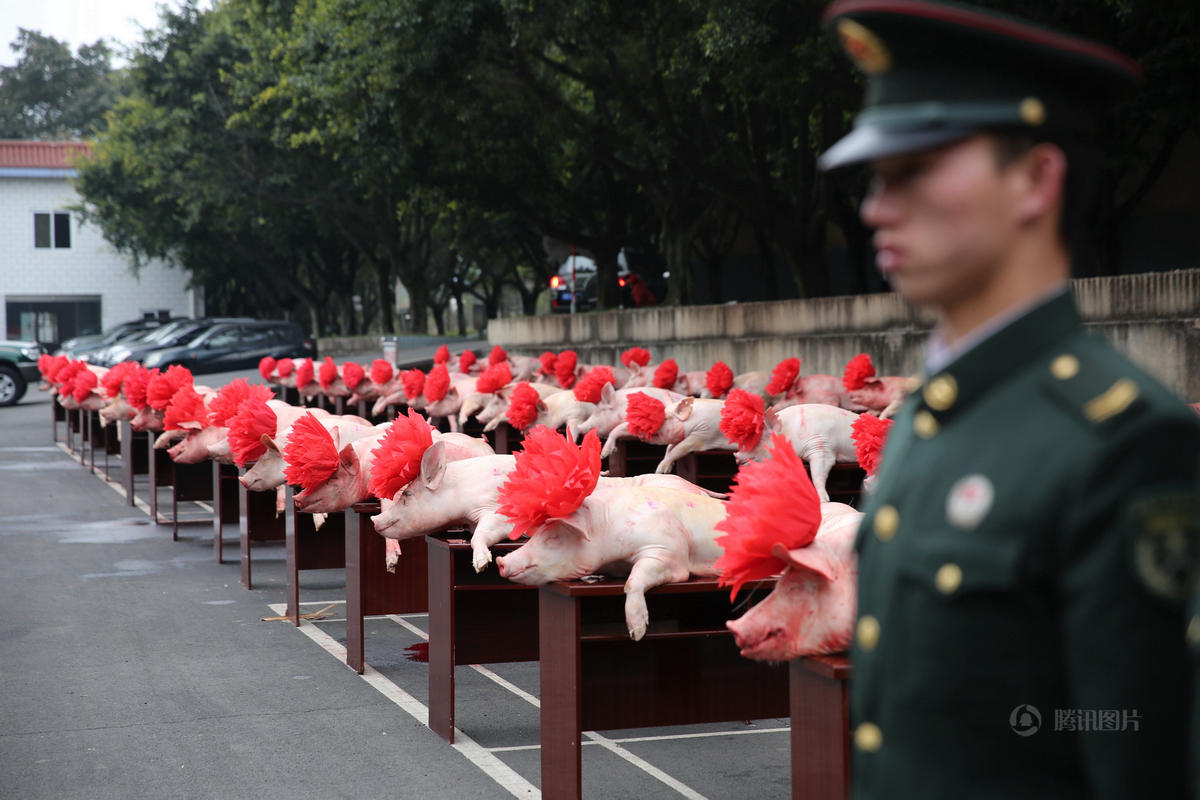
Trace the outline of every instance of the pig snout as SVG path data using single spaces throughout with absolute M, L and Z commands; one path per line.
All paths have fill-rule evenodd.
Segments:
M 742 656 L 763 660 L 771 660 L 765 653 L 777 649 L 774 645 L 778 645 L 783 639 L 786 630 L 780 625 L 771 623 L 753 609 L 741 618 L 727 621 L 726 626 L 732 633 Z

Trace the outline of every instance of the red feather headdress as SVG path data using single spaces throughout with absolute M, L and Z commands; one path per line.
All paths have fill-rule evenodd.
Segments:
M 508 355 L 506 351 L 498 345 L 495 345 L 490 352 L 488 358 L 489 365 L 494 365 L 508 360 Z
M 513 528 L 509 535 L 513 539 L 535 534 L 551 519 L 566 517 L 576 510 L 596 488 L 600 470 L 600 441 L 595 431 L 589 431 L 579 447 L 571 439 L 543 426 L 538 426 L 525 437 L 522 451 L 515 454 L 515 467 L 498 492 L 498 512 L 513 520 Z
M 318 380 L 323 390 L 328 389 L 337 378 L 338 374 L 337 367 L 331 356 L 326 356 L 318 370 Z
M 165 410 L 164 421 L 164 430 L 172 430 L 203 426 L 208 416 L 203 397 L 197 393 L 191 385 L 184 385 L 172 397 Z M 195 423 L 195 425 L 185 425 L 185 423 Z
M 450 352 L 447 345 L 443 344 L 437 350 L 433 358 L 434 364 L 443 364 L 448 362 L 450 357 Z
M 649 350 L 639 347 L 630 347 L 621 354 L 621 362 L 628 368 L 632 368 L 635 364 L 640 367 L 649 363 L 651 359 L 651 354 Z
M 251 398 L 242 403 L 234 416 L 228 422 L 229 431 L 227 436 L 235 462 L 239 466 L 243 466 L 249 461 L 258 459 L 265 451 L 265 445 L 260 441 L 263 435 L 274 437 L 277 427 L 277 418 L 273 409 L 263 400 Z
M 761 396 L 739 389 L 734 389 L 726 400 L 721 411 L 720 431 L 730 441 L 736 444 L 743 450 L 753 449 L 760 441 L 764 428 L 764 402 Z
M 510 398 L 509 404 L 506 414 L 506 418 L 511 425 L 518 430 L 523 430 L 533 423 L 537 416 L 537 404 L 541 398 L 538 392 L 527 382 L 522 382 L 515 387 Z
M 77 372 L 74 381 L 73 395 L 76 401 L 82 403 L 88 396 L 99 384 L 99 380 L 96 374 L 85 367 Z
M 476 391 L 485 394 L 497 392 L 512 381 L 511 369 L 506 361 L 500 361 L 488 367 L 476 380 Z
M 276 359 L 270 356 L 265 356 L 260 361 L 258 367 L 260 374 L 264 380 L 269 380 L 277 364 Z
M 348 389 L 352 391 L 364 380 L 365 376 L 364 368 L 359 364 L 355 362 L 344 362 L 342 369 L 342 374 L 343 380 Z
M 554 370 L 556 379 L 560 386 L 565 389 L 569 389 L 573 387 L 576 379 L 576 370 L 578 363 L 578 358 L 577 354 L 573 349 L 560 352 L 555 362 Z
M 153 377 L 148 384 L 146 398 L 150 407 L 156 410 L 164 410 L 170 402 L 172 397 L 180 388 L 193 385 L 193 375 L 187 368 L 177 365 L 172 365 L 165 371 Z
M 843 378 L 843 386 L 848 391 L 860 389 L 864 386 L 867 380 L 877 374 L 869 355 L 865 353 L 861 353 L 850 359 L 845 368 Z
M 652 382 L 654 387 L 671 390 L 677 381 L 679 369 L 677 362 L 673 359 L 666 359 L 656 368 Z
M 465 374 L 469 374 L 470 368 L 475 364 L 478 359 L 475 353 L 471 350 L 466 350 L 459 356 L 458 367 L 458 372 Z
M 375 359 L 372 363 L 370 373 L 371 381 L 377 385 L 382 385 L 391 380 L 394 374 L 394 369 L 391 363 L 383 359 Z
M 51 370 L 50 379 L 52 383 L 58 384 L 65 380 L 69 377 L 74 375 L 82 362 L 70 360 L 66 355 L 56 357 L 57 361 L 51 365 Z
M 48 354 L 44 354 L 38 358 L 38 365 L 44 379 L 50 382 L 54 382 L 54 377 L 58 370 L 67 365 L 69 358 L 64 355 L 52 356 Z
M 138 368 L 137 362 L 124 361 L 111 368 L 101 379 L 101 384 L 107 397 L 114 398 L 121 394 L 124 380 Z
M 731 368 L 722 361 L 716 361 L 706 374 L 706 387 L 713 398 L 720 398 L 732 387 L 734 376 Z
M 148 385 L 151 379 L 158 374 L 158 369 L 150 370 L 145 368 L 138 364 L 135 369 L 127 376 L 122 386 L 126 401 L 134 408 L 140 410 L 148 405 L 147 397 Z
M 615 384 L 615 377 L 610 367 L 601 365 L 591 369 L 573 388 L 574 395 L 580 402 L 599 403 L 604 384 Z
M 375 497 L 389 500 L 419 475 L 422 457 L 433 443 L 431 429 L 426 419 L 413 409 L 409 409 L 406 416 L 397 416 L 376 448 L 372 450 L 373 460 L 370 472 L 369 490 Z
M 851 437 L 855 443 L 855 450 L 857 459 L 860 465 L 868 475 L 874 475 L 877 471 L 889 430 L 892 424 L 892 419 L 885 419 L 869 414 L 861 414 L 852 424 L 852 430 Z
M 222 387 L 209 406 L 208 424 L 219 427 L 227 427 L 229 421 L 237 414 L 241 404 L 252 398 L 260 400 L 264 403 L 274 397 L 274 392 L 264 385 L 250 385 L 246 379 L 237 379 Z
M 311 357 L 299 362 L 295 372 L 296 376 L 295 383 L 297 389 L 301 389 L 314 381 L 314 369 Z
M 793 386 L 800 372 L 801 362 L 799 358 L 793 357 L 782 360 L 774 368 L 771 379 L 766 390 L 768 395 L 776 395 L 785 393 Z
M 642 440 L 647 440 L 660 429 L 665 420 L 665 405 L 659 400 L 643 392 L 634 392 L 627 397 L 626 422 L 628 430 Z
M 423 391 L 424 396 L 429 403 L 434 403 L 445 397 L 450 385 L 449 373 L 444 363 L 437 363 L 425 379 Z
M 421 395 L 423 391 L 426 380 L 425 373 L 418 369 L 405 370 L 401 375 L 401 381 L 403 390 L 407 400 L 412 400 Z
M 546 351 L 539 356 L 540 365 L 540 373 L 549 375 L 554 373 L 557 359 L 557 355 L 550 351 Z
M 323 484 L 335 473 L 339 462 L 339 455 L 331 434 L 310 411 L 298 419 L 293 424 L 284 449 L 285 469 L 285 478 L 289 484 L 300 486 L 309 491 Z
M 295 364 L 292 358 L 281 358 L 276 363 L 276 369 L 277 375 L 281 378 L 286 378 L 292 374 L 295 368 Z
M 764 462 L 750 462 L 740 467 L 732 487 L 725 518 L 714 526 L 725 534 L 714 541 L 725 550 L 716 562 L 720 586 L 731 586 L 731 601 L 746 581 L 769 577 L 783 570 L 787 564 L 770 553 L 777 543 L 790 551 L 812 544 L 820 525 L 821 513 L 819 497 L 802 462 L 784 436 L 773 435 L 770 447 L 771 457 Z
M 57 386 L 57 392 L 61 398 L 73 395 L 75 379 L 79 371 L 86 368 L 84 362 L 80 361 L 70 361 L 56 372 L 55 379 Z

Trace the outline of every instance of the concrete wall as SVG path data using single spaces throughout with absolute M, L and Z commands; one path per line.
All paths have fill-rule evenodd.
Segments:
M 97 228 L 82 224 L 77 214 L 71 211 L 71 247 L 63 249 L 34 247 L 34 212 L 63 212 L 81 200 L 66 177 L 48 178 L 23 178 L 1 177 L 0 182 L 0 335 L 5 329 L 4 298 L 95 296 L 100 298 L 102 327 L 106 328 L 124 321 L 140 318 L 144 311 L 169 310 L 173 316 L 203 315 L 203 300 L 187 287 L 188 275 L 161 262 L 146 264 L 137 277 L 131 272 L 129 260 L 108 244 Z
M 585 362 L 617 363 L 622 350 L 635 345 L 649 348 L 656 360 L 674 356 L 683 369 L 705 370 L 716 360 L 726 361 L 736 372 L 771 369 L 780 359 L 796 355 L 803 359 L 802 372 L 840 374 L 847 360 L 858 352 L 870 352 L 880 374 L 912 374 L 920 368 L 924 343 L 934 318 L 909 306 L 893 293 L 715 306 L 675 307 L 492 320 L 488 340 L 515 353 L 536 355 L 546 350 L 576 349 Z M 1200 268 L 1170 272 L 1078 280 L 1072 283 L 1085 323 L 1110 341 L 1179 394 L 1200 401 Z

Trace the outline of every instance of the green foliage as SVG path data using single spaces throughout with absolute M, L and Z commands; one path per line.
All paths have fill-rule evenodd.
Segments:
M 66 44 L 39 32 L 20 28 L 16 39 L 9 47 L 18 57 L 15 66 L 0 66 L 0 138 L 57 140 L 83 138 L 102 126 L 104 113 L 113 106 L 118 95 L 118 77 L 112 67 L 112 51 L 102 39 L 82 47 L 73 55 Z

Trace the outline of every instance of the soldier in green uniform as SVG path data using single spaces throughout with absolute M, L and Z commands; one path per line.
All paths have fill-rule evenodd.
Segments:
M 1083 331 L 1069 287 L 1071 256 L 1092 175 L 1088 142 L 1106 102 L 1138 79 L 1137 65 L 1109 48 L 988 11 L 912 0 L 838 0 L 825 13 L 848 55 L 867 76 L 866 102 L 851 132 L 821 157 L 823 169 L 868 163 L 874 176 L 861 215 L 873 230 L 878 266 L 902 297 L 936 311 L 938 326 L 928 347 L 925 377 L 895 419 L 857 540 L 859 585 L 851 693 L 852 787 L 857 798 L 1185 797 L 1200 743 L 1189 740 L 1194 673 L 1187 646 L 1200 627 L 1188 605 L 1196 569 L 1200 476 L 1200 422 L 1178 399 L 1103 341 Z

